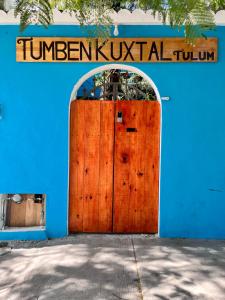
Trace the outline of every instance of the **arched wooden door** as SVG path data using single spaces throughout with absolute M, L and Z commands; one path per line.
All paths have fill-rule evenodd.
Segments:
M 69 232 L 103 232 L 126 233 L 157 233 L 158 227 L 159 168 L 160 122 L 160 105 L 157 101 L 137 100 L 121 101 L 99 100 L 76 100 L 71 103 L 70 142 L 70 194 L 69 217 Z

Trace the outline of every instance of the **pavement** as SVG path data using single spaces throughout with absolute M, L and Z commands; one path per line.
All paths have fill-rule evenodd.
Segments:
M 159 239 L 155 236 L 143 235 L 102 235 L 85 234 L 71 236 L 64 239 L 60 239 L 36 242 L 11 242 L 1 248 L 0 265 L 0 300 L 42 300 L 46 299 L 67 300 L 71 299 L 84 300 L 133 300 L 200 299 L 225 300 L 225 241 L 190 240 L 184 239 Z

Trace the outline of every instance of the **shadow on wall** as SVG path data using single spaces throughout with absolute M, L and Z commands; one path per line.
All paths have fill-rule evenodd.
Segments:
M 1 266 L 1 273 L 0 294 L 3 299 L 42 299 L 124 299 L 224 299 L 225 291 L 224 279 L 225 275 L 225 263 L 224 259 L 225 249 L 225 242 L 180 240 L 153 239 L 149 237 L 139 236 L 78 235 L 60 240 L 34 243 L 30 242 L 25 243 L 19 242 L 13 244 L 17 249 L 10 254 L 0 258 Z

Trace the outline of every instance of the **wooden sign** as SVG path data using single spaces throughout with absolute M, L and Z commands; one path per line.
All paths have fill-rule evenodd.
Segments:
M 210 38 L 206 39 L 202 38 L 196 39 L 194 46 L 188 44 L 184 38 L 112 38 L 105 40 L 92 39 L 88 40 L 85 38 L 45 37 L 18 37 L 16 43 L 16 56 L 18 62 L 105 62 L 151 62 L 155 63 L 160 62 L 217 62 L 217 38 Z

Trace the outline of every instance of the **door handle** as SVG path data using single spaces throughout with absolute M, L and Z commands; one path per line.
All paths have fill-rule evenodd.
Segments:
M 122 112 L 118 112 L 117 117 L 117 123 L 122 123 L 123 119 Z

